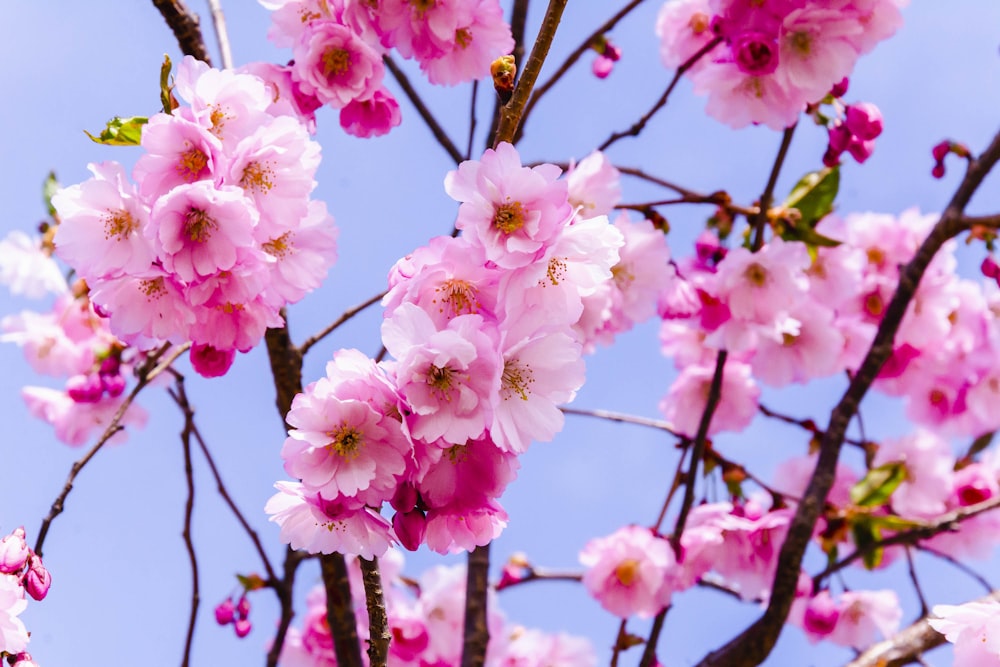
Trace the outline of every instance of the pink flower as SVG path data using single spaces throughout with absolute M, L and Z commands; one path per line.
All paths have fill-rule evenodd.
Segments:
M 340 125 L 347 133 L 360 138 L 367 138 L 384 135 L 401 123 L 401 116 L 399 104 L 388 90 L 383 87 L 376 90 L 370 98 L 363 100 L 352 100 L 341 110 L 339 118 Z
M 226 374 L 232 365 L 235 358 L 236 351 L 232 349 L 219 350 L 209 345 L 193 344 L 189 356 L 192 366 L 199 375 L 206 378 L 219 377 Z
M 674 70 L 715 37 L 711 28 L 712 10 L 707 0 L 676 0 L 671 2 L 665 2 L 659 12 L 655 28 L 656 34 L 660 39 L 660 57 L 665 67 Z M 695 68 L 704 67 L 708 59 L 702 59 Z
M 664 539 L 654 536 L 649 529 L 636 526 L 625 526 L 609 536 L 590 540 L 579 555 L 580 562 L 587 568 L 583 577 L 583 582 L 589 593 L 597 599 L 606 610 L 623 618 L 636 614 L 644 618 L 652 617 L 669 604 L 677 575 L 677 566 L 670 544 Z
M 30 298 L 40 298 L 47 293 L 61 294 L 67 291 L 66 282 L 58 265 L 41 247 L 40 242 L 32 239 L 22 232 L 14 230 L 0 241 L 0 284 L 8 286 L 12 294 L 26 296 Z
M 56 437 L 68 445 L 76 447 L 84 445 L 95 431 L 100 432 L 105 428 L 122 403 L 122 397 L 114 398 L 107 397 L 96 403 L 77 403 L 64 392 L 48 388 L 28 386 L 22 389 L 22 396 L 31 414 L 53 425 Z M 148 414 L 134 402 L 126 412 L 122 421 L 123 425 L 144 426 Z M 121 442 L 127 438 L 127 428 L 112 437 L 111 442 Z
M 29 568 L 24 577 L 23 583 L 25 590 L 31 597 L 37 601 L 41 601 L 46 597 L 51 584 L 51 576 L 48 570 L 44 566 L 40 557 L 32 552 Z
M 933 433 L 921 430 L 912 435 L 897 439 L 888 439 L 883 441 L 873 461 L 874 466 L 896 461 L 903 462 L 906 473 L 905 479 L 894 492 L 891 499 L 892 508 L 900 515 L 915 518 L 926 518 L 942 513 L 947 509 L 945 504 L 953 484 L 955 458 L 948 443 Z
M 0 574 L 0 653 L 5 652 L 15 654 L 25 650 L 29 640 L 29 636 L 23 622 L 18 617 L 27 606 L 27 602 L 24 598 L 24 591 L 17 577 L 6 574 Z
M 954 664 L 982 667 L 994 667 L 1000 665 L 1000 602 L 991 600 L 984 602 L 971 602 L 960 605 L 935 605 L 932 611 L 937 618 L 932 618 L 928 621 L 932 628 L 944 635 L 947 640 L 954 644 Z
M 898 629 L 903 614 L 895 591 L 889 590 L 868 591 L 864 590 L 845 591 L 840 598 L 840 617 L 830 637 L 831 642 L 859 650 L 863 650 L 879 639 L 892 637 Z
M 320 101 L 339 109 L 344 107 L 353 100 L 367 100 L 380 88 L 384 74 L 384 69 L 380 53 L 345 26 L 332 21 L 316 21 L 308 24 L 293 49 L 294 59 L 293 77 L 299 84 L 306 95 L 315 95 Z
M 21 572 L 29 556 L 29 548 L 25 540 L 25 530 L 21 527 L 0 539 L 0 574 L 17 574 Z
M 223 148 L 220 140 L 203 127 L 178 115 L 159 113 L 150 118 L 148 123 L 143 127 L 141 145 L 147 151 L 137 161 L 132 174 L 133 178 L 139 185 L 139 193 L 150 201 L 179 185 L 193 183 L 200 180 L 216 181 L 225 171 Z
M 556 180 L 561 170 L 553 165 L 545 164 L 532 168 L 521 166 L 519 155 L 512 145 L 503 142 L 495 150 L 487 149 L 480 161 L 468 161 L 461 163 L 456 171 L 449 172 L 445 179 L 445 189 L 452 198 L 462 203 L 459 209 L 456 227 L 464 231 L 473 243 L 484 248 L 487 258 L 503 268 L 518 268 L 534 262 L 554 240 L 569 219 L 571 210 L 567 200 L 566 182 Z
M 426 72 L 429 80 L 433 84 L 450 86 L 487 77 L 491 63 L 497 58 L 510 52 L 514 46 L 510 27 L 504 20 L 498 0 L 473 0 L 461 3 L 461 14 L 451 39 L 443 45 L 445 52 L 432 58 L 419 57 L 422 70 Z
M 566 180 L 568 191 L 568 201 L 578 212 L 579 217 L 584 219 L 609 214 L 620 201 L 621 195 L 620 173 L 602 152 L 594 151 L 579 162 L 571 165 L 566 174 Z
M 261 250 L 274 261 L 267 262 L 269 278 L 265 297 L 276 309 L 298 301 L 309 292 L 318 288 L 326 277 L 329 270 L 337 258 L 337 239 L 339 232 L 323 201 L 311 200 L 303 217 L 290 229 L 276 232 L 274 236 L 261 241 Z
M 714 361 L 685 367 L 659 405 L 660 410 L 678 432 L 691 437 L 695 435 L 706 404 L 714 373 Z M 714 413 L 708 432 L 709 436 L 725 430 L 740 431 L 748 426 L 756 414 L 760 390 L 751 377 L 750 367 L 742 362 L 728 360 L 724 368 L 721 389 L 721 399 Z

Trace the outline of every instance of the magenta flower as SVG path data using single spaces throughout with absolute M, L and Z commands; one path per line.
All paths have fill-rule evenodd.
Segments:
M 363 100 L 352 100 L 341 111 L 339 118 L 340 125 L 347 133 L 360 138 L 366 138 L 385 135 L 394 127 L 398 126 L 402 120 L 399 104 L 388 90 L 383 87 L 376 90 L 370 98 Z
M 347 27 L 332 21 L 319 21 L 308 24 L 293 49 L 294 59 L 293 78 L 301 87 L 304 94 L 316 96 L 320 101 L 340 110 L 353 100 L 367 100 L 380 88 L 384 74 L 384 67 L 379 53 Z

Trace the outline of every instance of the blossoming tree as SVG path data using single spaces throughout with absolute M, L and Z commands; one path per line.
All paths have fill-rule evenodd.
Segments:
M 615 4 L 478 0 L 269 0 L 254 8 L 207 4 L 204 23 L 179 0 L 156 0 L 121 22 L 120 41 L 86 38 L 93 64 L 71 69 L 96 109 L 97 119 L 63 118 L 77 148 L 42 187 L 44 205 L 24 214 L 0 243 L 0 280 L 14 296 L 0 325 L 13 409 L 4 451 L 0 553 L 0 656 L 19 667 L 60 662 L 258 660 L 270 665 L 611 665 L 904 664 L 949 641 L 956 665 L 1000 665 L 995 626 L 1000 613 L 987 572 L 1000 526 L 1000 464 L 990 442 L 1000 422 L 995 198 L 987 192 L 1000 141 L 987 113 L 939 129 L 921 88 L 900 103 L 877 75 L 901 76 L 878 55 L 926 21 L 934 24 L 936 52 L 949 36 L 938 14 L 894 0 L 635 0 Z M 980 91 L 958 76 L 921 87 L 954 86 L 951 99 L 976 100 Z M 8 127 L 56 127 L 21 113 Z M 906 205 L 881 195 L 910 180 Z M 128 634 L 147 646 L 114 654 Z M 904 106 L 925 112 L 919 124 L 906 124 Z M 7 152 L 27 172 L 28 147 Z M 71 48 L 57 21 L 51 45 Z M 6 199 L 30 200 L 18 184 Z M 895 148 L 905 159 L 878 164 Z

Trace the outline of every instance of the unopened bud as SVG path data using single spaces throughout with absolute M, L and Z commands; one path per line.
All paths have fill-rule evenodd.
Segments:
M 506 55 L 498 58 L 491 63 L 490 70 L 495 89 L 502 103 L 506 104 L 511 97 L 513 92 L 517 70 L 515 59 L 513 55 Z
M 251 607 L 250 603 L 247 597 L 242 595 L 236 605 L 236 613 L 239 619 L 246 619 L 249 615 Z
M 25 576 L 23 584 L 26 591 L 32 598 L 38 601 L 43 600 L 46 596 L 51 584 L 51 575 L 44 566 L 40 557 L 34 555 L 31 559 L 31 564 Z
M 23 568 L 29 556 L 29 549 L 25 539 L 25 533 L 23 528 L 18 528 L 10 534 L 0 539 L 0 573 L 9 574 L 15 574 L 20 572 Z
M 880 111 L 876 105 L 866 102 L 861 102 L 847 107 L 845 123 L 850 131 L 862 141 L 874 140 L 883 132 L 883 119 Z
M 835 98 L 842 98 L 847 92 L 849 84 L 849 80 L 848 77 L 844 77 L 842 80 L 833 86 L 830 92 L 830 95 Z
M 426 531 L 426 518 L 422 510 L 414 510 L 406 513 L 397 512 L 392 520 L 393 529 L 401 545 L 408 550 L 416 551 L 423 542 Z
M 247 636 L 250 632 L 252 628 L 252 625 L 250 621 L 246 619 L 237 619 L 234 624 L 234 629 L 237 637 L 242 638 Z
M 234 621 L 235 613 L 235 608 L 231 598 L 228 598 L 218 605 L 216 607 L 214 611 L 216 620 L 219 625 L 226 625 Z

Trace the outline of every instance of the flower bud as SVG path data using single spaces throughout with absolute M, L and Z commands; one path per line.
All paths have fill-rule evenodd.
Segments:
M 107 396 L 114 398 L 120 396 L 124 391 L 126 384 L 125 378 L 118 374 L 112 375 L 105 375 L 101 374 L 100 379 L 103 390 L 109 395 Z
M 1000 275 L 1000 267 L 995 260 L 992 255 L 988 255 L 983 259 L 981 266 L 981 272 L 985 277 L 995 279 Z
M 418 494 L 416 489 L 411 483 L 403 483 L 397 489 L 390 501 L 391 506 L 398 512 L 408 512 L 414 509 L 418 501 Z
M 246 619 L 250 613 L 251 605 L 246 595 L 242 595 L 236 605 L 236 613 L 239 619 Z
M 95 374 L 85 375 L 72 375 L 66 382 L 66 390 L 71 399 L 78 403 L 96 403 L 101 399 L 104 390 L 99 376 Z
M 594 60 L 592 64 L 592 72 L 597 78 L 602 79 L 607 78 L 613 69 L 614 61 L 610 58 L 604 55 L 598 55 Z
M 426 518 L 423 512 L 419 510 L 414 510 L 406 513 L 397 512 L 393 518 L 392 525 L 398 539 L 401 545 L 408 550 L 412 551 L 416 551 L 423 541 L 426 530 Z
M 835 98 L 842 98 L 846 93 L 848 89 L 849 83 L 848 77 L 844 77 L 841 81 L 836 84 L 831 88 L 830 95 Z
M 236 352 L 234 349 L 220 350 L 210 345 L 200 344 L 193 344 L 189 354 L 189 358 L 193 368 L 200 375 L 207 378 L 219 377 L 225 375 L 233 364 Z
M 33 555 L 31 559 L 31 563 L 23 582 L 24 587 L 27 593 L 34 599 L 38 601 L 43 600 L 46 596 L 51 584 L 51 575 L 44 566 L 40 557 Z
M 778 46 L 774 37 L 767 33 L 752 31 L 744 31 L 733 39 L 732 48 L 737 66 L 744 73 L 753 76 L 761 76 L 773 73 L 778 68 Z
M 883 129 L 883 119 L 880 111 L 876 105 L 866 102 L 861 102 L 847 107 L 845 123 L 850 132 L 863 141 L 873 140 L 881 134 Z
M 936 162 L 939 162 L 943 161 L 945 157 L 951 149 L 951 142 L 947 140 L 944 140 L 935 145 L 932 150 L 932 155 Z
M 23 568 L 29 556 L 29 549 L 25 539 L 25 533 L 23 528 L 18 528 L 10 534 L 0 539 L 0 573 L 7 574 L 15 574 L 20 572 Z
M 235 608 L 231 598 L 228 598 L 215 607 L 214 611 L 216 620 L 219 625 L 225 625 L 234 621 L 235 613 Z
M 32 657 L 27 651 L 18 653 L 14 658 L 14 661 L 10 667 L 38 667 L 37 663 L 33 661 Z
M 242 638 L 247 636 L 252 629 L 252 625 L 250 621 L 246 619 L 237 619 L 234 624 L 234 629 L 237 637 Z

